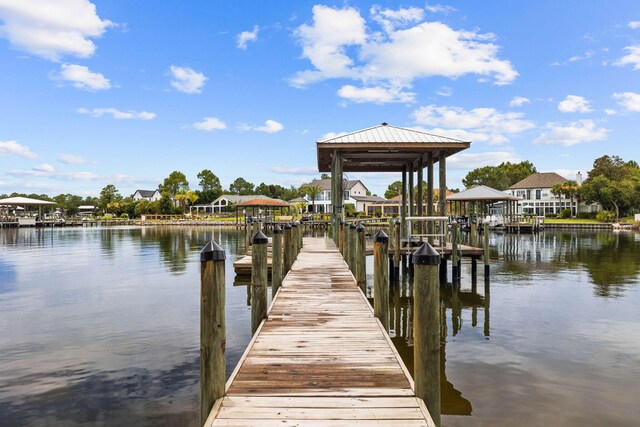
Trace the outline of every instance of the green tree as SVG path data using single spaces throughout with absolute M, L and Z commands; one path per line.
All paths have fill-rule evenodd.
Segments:
M 81 196 L 74 195 L 70 194 L 61 194 L 52 198 L 62 210 L 66 216 L 75 216 L 78 212 L 78 207 L 83 204 L 83 200 Z
M 199 185 L 204 192 L 214 190 L 222 192 L 222 189 L 219 178 L 210 170 L 206 169 L 198 173 L 197 177 L 199 180 Z
M 101 191 L 98 206 L 104 211 L 109 211 L 107 206 L 111 203 L 118 202 L 123 199 L 116 187 L 112 184 L 107 184 Z
M 524 161 L 519 163 L 504 162 L 497 166 L 487 166 L 475 169 L 469 172 L 462 181 L 466 188 L 470 188 L 480 185 L 488 186 L 503 191 L 518 182 L 532 174 L 537 172 L 535 167 L 530 161 Z
M 183 173 L 178 171 L 172 171 L 168 177 L 164 179 L 163 183 L 159 187 L 160 193 L 166 193 L 174 198 L 177 193 L 181 190 L 189 190 L 189 183 Z
M 240 195 L 248 195 L 254 193 L 254 184 L 247 181 L 244 178 L 240 177 L 230 184 L 229 189 L 230 193 Z
M 331 176 L 330 175 L 326 173 L 322 173 L 320 179 L 331 179 Z
M 311 198 L 312 204 L 312 212 L 314 213 L 316 212 L 315 207 L 315 203 L 316 199 L 323 191 L 322 187 L 320 185 L 316 184 L 309 184 L 307 185 L 303 185 L 300 190 L 300 192 L 305 194 Z
M 390 184 L 385 192 L 385 198 L 390 199 L 397 196 L 401 194 L 402 188 L 402 182 L 400 181 L 396 181 L 391 184 Z
M 175 206 L 173 201 L 170 195 L 166 193 L 164 193 L 161 198 L 161 199 L 153 203 L 158 203 L 157 208 L 158 213 L 163 214 L 173 214 L 175 211 Z

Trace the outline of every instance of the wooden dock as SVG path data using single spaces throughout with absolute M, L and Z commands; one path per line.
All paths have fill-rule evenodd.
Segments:
M 413 381 L 391 341 L 356 282 L 333 242 L 325 238 L 305 238 L 303 248 L 274 299 L 267 317 L 260 326 L 227 383 L 225 397 L 217 400 L 204 426 L 296 426 L 303 425 L 326 426 L 360 425 L 401 426 L 435 426 L 424 402 L 415 396 Z

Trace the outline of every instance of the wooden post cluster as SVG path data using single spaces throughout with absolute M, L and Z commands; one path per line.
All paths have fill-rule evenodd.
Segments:
M 490 271 L 490 262 L 489 239 L 489 230 L 488 223 L 483 223 L 483 245 L 484 253 L 483 257 L 484 261 L 484 270 L 485 276 L 488 276 Z
M 255 333 L 263 319 L 267 318 L 267 292 L 266 290 L 268 281 L 267 266 L 267 248 L 268 238 L 259 230 L 252 238 L 252 275 L 251 310 L 252 335 Z
M 225 254 L 223 249 L 212 240 L 200 251 L 201 272 L 200 338 L 200 425 L 205 422 L 216 400 L 224 396 L 226 376 L 225 354 L 226 338 L 225 309 Z
M 389 238 L 386 233 L 380 230 L 374 236 L 374 314 L 380 321 L 388 333 L 389 331 L 389 285 L 388 256 L 388 248 Z
M 423 399 L 436 425 L 440 426 L 441 399 L 440 394 L 440 306 L 438 265 L 440 261 L 440 254 L 431 247 L 428 243 L 424 243 L 413 255 L 414 273 L 414 373 L 416 396 Z
M 349 261 L 348 263 L 351 271 L 354 276 L 356 275 L 356 259 L 357 245 L 356 226 L 353 222 L 349 227 Z
M 283 231 L 279 225 L 276 225 L 273 230 L 272 251 L 272 296 L 276 296 L 275 295 L 281 285 L 283 278 Z
M 290 224 L 284 224 L 283 240 L 283 244 L 284 260 L 283 267 L 284 271 L 283 274 L 286 275 L 290 270 L 293 263 L 293 251 L 292 232 L 292 228 Z
M 365 225 L 359 224 L 356 228 L 357 239 L 356 262 L 356 277 L 357 283 L 362 292 L 366 295 L 366 246 Z

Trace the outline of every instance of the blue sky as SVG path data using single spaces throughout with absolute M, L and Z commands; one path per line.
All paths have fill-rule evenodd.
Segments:
M 329 135 L 357 130 L 386 122 L 471 141 L 471 148 L 450 159 L 449 187 L 460 187 L 467 170 L 504 161 L 531 160 L 540 171 L 556 171 L 568 177 L 589 169 L 594 159 L 607 153 L 637 160 L 640 107 L 640 3 L 636 1 L 538 1 L 534 2 L 470 1 L 440 3 L 398 2 L 170 1 L 0 0 L 0 193 L 25 192 L 96 195 L 105 184 L 114 183 L 126 196 L 139 188 L 155 188 L 173 169 L 184 172 L 195 189 L 197 172 L 210 168 L 226 186 L 240 175 L 256 185 L 263 182 L 297 186 L 317 175 L 315 141 Z M 361 179 L 374 193 L 381 194 L 399 175 L 377 173 L 349 175 Z

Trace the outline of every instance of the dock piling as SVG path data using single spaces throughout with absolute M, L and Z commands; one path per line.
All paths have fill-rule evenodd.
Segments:
M 349 243 L 350 239 L 350 237 L 349 231 L 350 225 L 349 224 L 345 222 L 343 228 L 343 257 L 348 266 L 350 261 L 349 259 L 350 253 Z
M 276 296 L 275 295 L 281 285 L 283 277 L 283 250 L 282 246 L 283 238 L 283 231 L 278 224 L 273 228 L 272 253 L 272 296 Z
M 283 240 L 283 255 L 284 260 L 283 265 L 283 275 L 285 276 L 290 270 L 293 263 L 292 228 L 288 223 L 284 225 Z
M 359 224 L 356 229 L 357 238 L 356 251 L 356 263 L 355 261 L 356 269 L 356 278 L 358 286 L 366 296 L 366 246 L 365 225 Z
M 489 238 L 489 231 L 488 222 L 483 225 L 483 246 L 484 252 L 483 256 L 484 264 L 484 271 L 485 277 L 489 276 L 490 270 L 490 261 Z
M 440 299 L 439 292 L 440 288 L 438 266 L 440 262 L 440 254 L 426 242 L 413 254 L 414 272 L 414 374 L 416 396 L 423 399 L 436 425 L 440 426 L 441 401 L 440 396 Z
M 267 296 L 266 289 L 268 281 L 267 270 L 267 248 L 268 238 L 259 230 L 252 238 L 252 285 L 251 306 L 252 334 L 255 333 L 263 319 L 267 317 Z
M 388 253 L 388 245 L 389 239 L 386 233 L 381 230 L 374 235 L 374 314 L 380 321 L 387 332 L 389 331 L 389 288 Z
M 337 230 L 338 236 L 338 247 L 339 251 L 343 256 L 344 258 L 344 221 L 340 221 L 339 226 Z
M 225 354 L 226 336 L 225 311 L 225 251 L 212 240 L 200 251 L 201 272 L 200 338 L 200 424 L 204 423 L 216 400 L 224 396 L 226 376 Z
M 394 256 L 394 276 L 397 280 L 399 278 L 401 257 L 400 255 L 401 245 L 401 231 L 400 227 L 401 223 L 400 220 L 396 220 L 396 222 L 394 225 L 394 251 L 395 249 Z
M 356 275 L 356 267 L 355 263 L 356 259 L 357 245 L 356 226 L 353 222 L 349 227 L 349 261 L 348 263 L 351 271 L 354 276 Z

